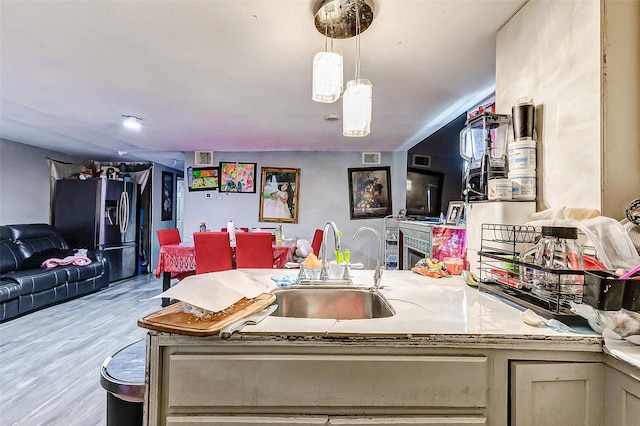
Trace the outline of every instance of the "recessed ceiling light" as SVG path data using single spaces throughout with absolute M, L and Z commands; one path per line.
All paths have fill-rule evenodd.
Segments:
M 124 126 L 129 129 L 140 130 L 143 125 L 143 123 L 142 119 L 134 116 L 129 116 L 123 115 L 122 117 L 122 121 Z

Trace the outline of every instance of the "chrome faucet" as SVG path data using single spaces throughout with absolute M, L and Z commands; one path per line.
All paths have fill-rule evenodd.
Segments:
M 327 234 L 330 228 L 333 230 L 334 238 L 334 250 L 341 251 L 341 248 L 339 232 L 336 225 L 333 221 L 328 221 L 325 226 L 323 233 L 323 240 L 322 245 L 323 249 L 322 254 L 322 267 L 320 275 L 320 280 L 328 280 L 328 274 L 329 264 L 327 260 Z
M 369 227 L 361 227 L 354 233 L 353 241 L 361 231 L 367 230 L 372 232 L 376 235 L 378 242 L 378 251 L 377 255 L 376 266 L 374 274 L 374 285 L 373 290 L 379 290 L 382 273 L 382 240 L 378 231 L 373 228 Z

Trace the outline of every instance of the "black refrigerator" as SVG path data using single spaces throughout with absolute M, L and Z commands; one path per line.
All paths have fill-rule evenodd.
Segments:
M 137 203 L 138 187 L 136 183 L 100 178 L 84 180 L 56 180 L 53 215 L 53 224 L 72 248 L 101 249 L 109 263 L 110 282 L 130 277 L 137 273 L 138 237 Z

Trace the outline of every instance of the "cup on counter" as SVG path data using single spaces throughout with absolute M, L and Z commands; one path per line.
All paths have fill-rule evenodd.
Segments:
M 446 272 L 452 275 L 460 275 L 464 267 L 464 263 L 463 259 L 454 257 L 444 257 L 443 260 L 446 266 Z
M 331 279 L 341 279 L 343 276 L 345 267 L 343 265 L 339 265 L 334 261 L 330 261 L 329 263 L 328 278 Z

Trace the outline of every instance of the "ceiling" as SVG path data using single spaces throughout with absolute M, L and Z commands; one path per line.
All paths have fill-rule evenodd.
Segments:
M 318 0 L 98 1 L 0 1 L 0 138 L 100 161 L 153 161 L 180 168 L 186 151 L 391 151 L 409 148 L 492 93 L 495 85 L 495 34 L 527 0 L 374 0 L 374 22 L 361 36 L 361 76 L 374 84 L 371 134 L 363 138 L 342 137 L 342 121 L 325 121 L 325 114 L 342 115 L 342 102 L 324 104 L 311 101 L 311 69 L 313 56 L 324 48 L 325 39 L 314 27 L 313 12 Z M 333 42 L 344 54 L 345 82 L 354 78 L 355 38 Z M 129 114 L 144 119 L 144 127 L 137 132 L 123 128 L 120 116 Z

